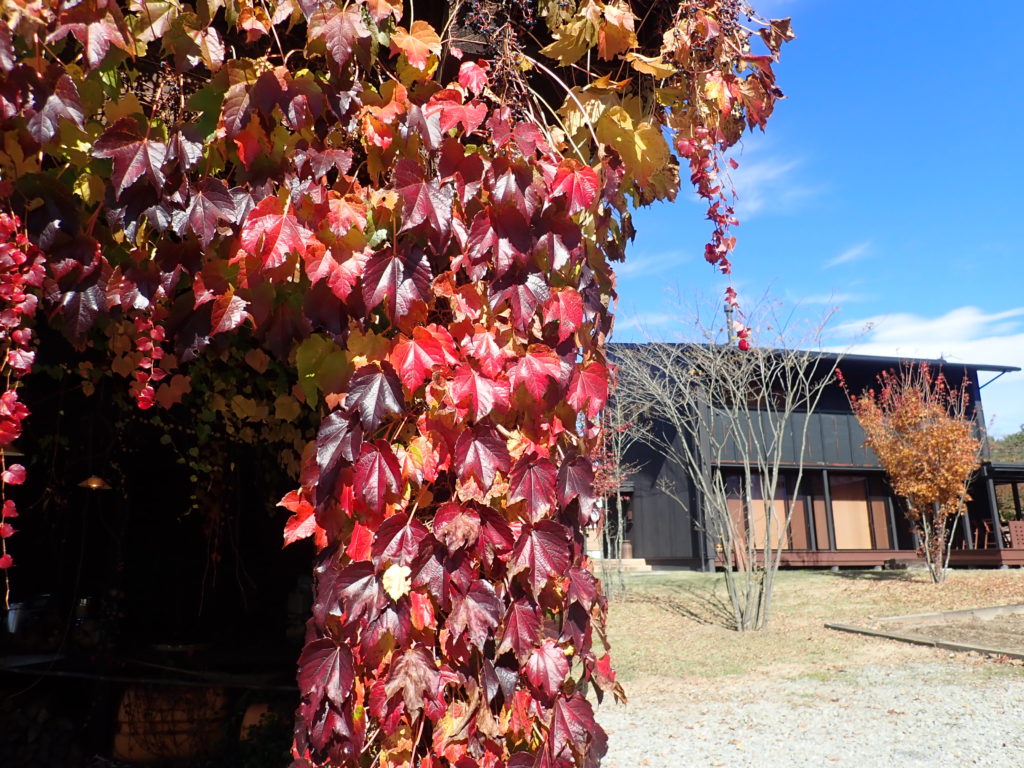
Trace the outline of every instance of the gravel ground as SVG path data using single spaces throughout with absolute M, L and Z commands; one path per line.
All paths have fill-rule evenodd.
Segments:
M 631 702 L 623 708 L 608 701 L 598 709 L 598 719 L 609 733 L 609 750 L 603 768 L 673 768 L 715 766 L 734 768 L 808 768 L 834 765 L 873 768 L 955 768 L 972 765 L 982 768 L 1019 768 L 1024 765 L 1024 669 L 996 667 L 992 661 L 965 662 L 961 660 L 897 666 L 866 666 L 832 675 L 791 679 L 735 678 L 721 683 L 639 680 L 626 687 Z

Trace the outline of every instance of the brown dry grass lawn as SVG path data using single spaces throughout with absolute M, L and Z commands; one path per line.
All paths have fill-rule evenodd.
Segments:
M 738 633 L 728 628 L 727 597 L 721 575 L 671 572 L 626 577 L 626 590 L 611 601 L 609 623 L 612 657 L 621 681 L 656 678 L 694 683 L 730 676 L 834 677 L 856 667 L 871 664 L 894 664 L 950 658 L 949 652 L 825 629 L 825 622 L 860 623 L 868 619 L 912 613 L 953 610 L 1024 602 L 1024 570 L 954 571 L 944 585 L 933 585 L 923 572 L 783 571 L 778 575 L 769 627 L 761 632 Z M 993 660 L 984 662 L 995 673 L 1021 674 L 1021 668 Z M 962 655 L 972 665 L 980 660 Z

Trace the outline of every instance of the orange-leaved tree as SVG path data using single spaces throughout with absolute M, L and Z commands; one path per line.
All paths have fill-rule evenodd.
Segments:
M 931 576 L 935 583 L 943 582 L 947 573 L 951 541 L 955 525 L 968 500 L 968 484 L 980 464 L 981 440 L 976 436 L 966 379 L 959 388 L 950 386 L 944 375 L 925 362 L 883 372 L 877 377 L 878 389 L 868 388 L 859 395 L 848 394 L 853 410 L 866 434 L 865 444 L 873 450 L 887 473 L 894 491 L 905 500 L 905 512 L 916 529 Z

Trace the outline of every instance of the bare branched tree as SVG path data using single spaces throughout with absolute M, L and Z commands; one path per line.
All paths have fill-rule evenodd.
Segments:
M 774 582 L 798 495 L 785 493 L 784 468 L 795 471 L 794 490 L 800 487 L 810 419 L 826 387 L 834 378 L 839 356 L 817 352 L 827 316 L 805 340 L 796 348 L 777 323 L 751 321 L 754 344 L 740 350 L 730 334 L 696 323 L 704 339 L 698 343 L 648 343 L 615 347 L 620 376 L 615 400 L 647 444 L 684 472 L 699 499 L 700 513 L 697 517 L 722 567 L 737 630 L 763 629 L 769 618 Z M 685 507 L 684 491 L 661 479 L 658 487 Z

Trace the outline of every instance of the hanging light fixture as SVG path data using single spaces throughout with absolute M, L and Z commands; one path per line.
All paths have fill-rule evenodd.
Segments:
M 107 490 L 111 490 L 111 487 L 107 481 L 98 475 L 91 475 L 79 483 L 78 486 L 92 491 Z

